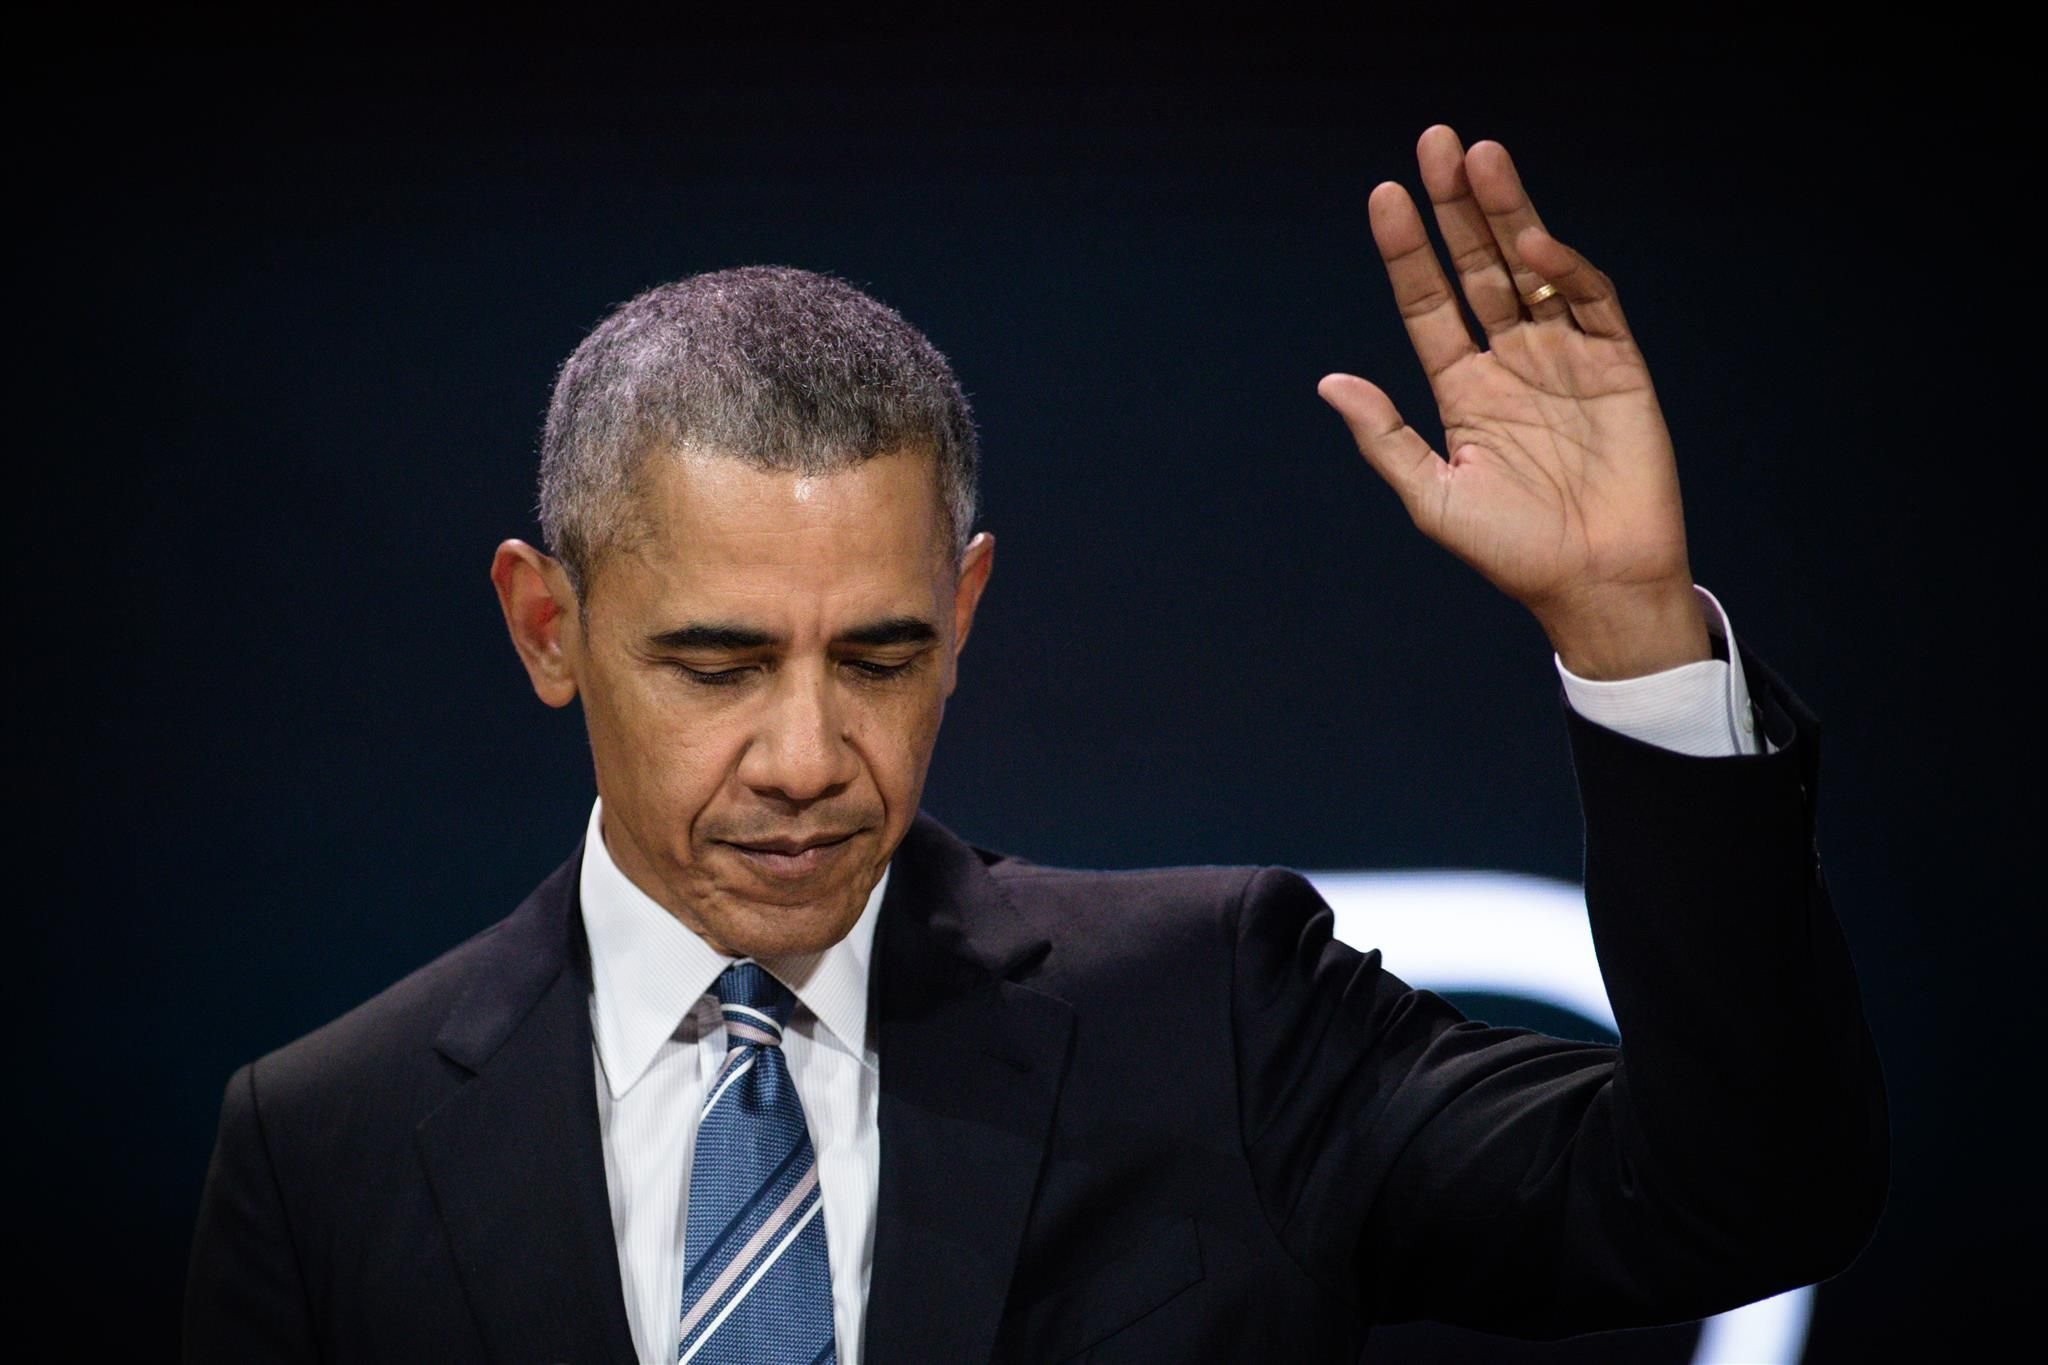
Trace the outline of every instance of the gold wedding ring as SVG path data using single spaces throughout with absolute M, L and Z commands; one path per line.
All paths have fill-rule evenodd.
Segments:
M 1532 307 L 1537 304 L 1556 295 L 1560 292 L 1554 284 L 1546 283 L 1538 289 L 1526 294 L 1520 295 L 1520 300 L 1523 305 Z

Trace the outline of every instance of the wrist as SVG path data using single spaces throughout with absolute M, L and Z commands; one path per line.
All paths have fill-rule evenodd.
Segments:
M 1689 581 L 1681 585 L 1611 594 L 1573 604 L 1571 609 L 1537 616 L 1565 670 L 1587 680 L 1613 681 L 1644 676 L 1714 657 L 1705 604 Z

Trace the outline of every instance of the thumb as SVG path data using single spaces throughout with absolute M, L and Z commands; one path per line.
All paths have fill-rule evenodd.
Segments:
M 1394 404 L 1380 388 L 1361 377 L 1340 373 L 1326 375 L 1317 386 L 1318 394 L 1342 417 L 1364 459 L 1393 487 L 1413 517 L 1424 502 L 1423 495 L 1445 464 L 1426 441 L 1404 422 Z

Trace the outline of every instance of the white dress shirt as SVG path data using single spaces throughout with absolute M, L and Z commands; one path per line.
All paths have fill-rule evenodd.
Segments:
M 733 959 L 718 953 L 627 878 L 610 856 L 602 835 L 602 800 L 594 802 L 587 831 L 579 889 L 593 972 L 592 1018 L 600 1128 L 624 1300 L 637 1354 L 646 1365 L 673 1363 L 679 1347 L 683 1247 L 692 1153 L 702 1100 L 726 1059 L 727 1043 L 722 1014 L 707 993 Z M 819 1169 L 839 1362 L 856 1365 L 872 1258 L 879 1157 L 877 1060 L 866 1030 L 868 971 L 876 915 L 889 880 L 886 868 L 848 935 L 818 955 L 757 960 L 796 995 L 781 1047 L 804 1109 Z
M 646 1365 L 667 1365 L 678 1354 L 682 1259 L 692 1152 L 701 1102 L 727 1055 L 723 1018 L 707 992 L 731 960 L 712 949 L 626 877 L 608 854 L 599 800 L 591 809 L 580 879 L 580 897 L 593 970 L 592 1018 L 598 1112 L 624 1301 L 637 1353 Z M 858 1365 L 872 1261 L 879 1168 L 878 1059 L 866 1031 L 868 972 L 877 913 L 890 875 L 886 868 L 848 936 L 818 955 L 760 961 L 796 998 L 782 1044 L 818 1156 L 840 1365 Z M 1747 686 L 1725 612 L 1712 594 L 1697 586 L 1713 634 L 1726 641 L 1728 658 L 1695 662 L 1641 678 L 1606 682 L 1577 678 L 1553 655 L 1569 703 L 1583 716 L 1634 738 L 1690 755 L 1707 757 L 1758 753 Z

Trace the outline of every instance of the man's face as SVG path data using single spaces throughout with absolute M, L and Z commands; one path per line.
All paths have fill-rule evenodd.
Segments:
M 628 877 L 715 946 L 735 956 L 818 952 L 846 934 L 912 820 L 993 545 L 984 535 L 957 565 L 942 530 L 932 457 L 911 451 L 884 455 L 821 477 L 768 472 L 714 454 L 653 459 L 638 508 L 650 534 L 609 556 L 592 576 L 579 626 L 564 630 L 564 655 L 585 708 L 608 850 Z

